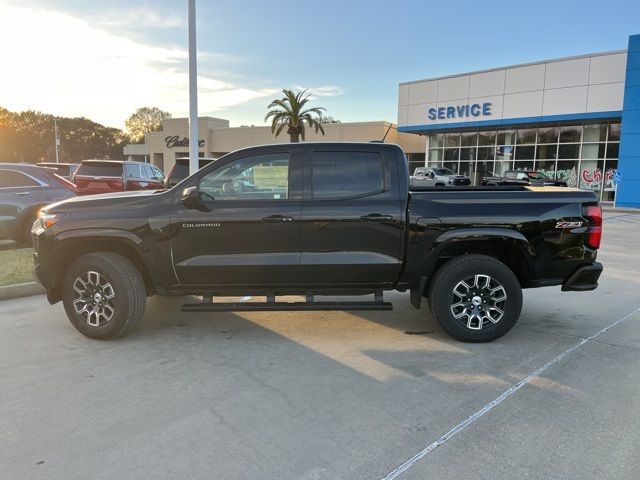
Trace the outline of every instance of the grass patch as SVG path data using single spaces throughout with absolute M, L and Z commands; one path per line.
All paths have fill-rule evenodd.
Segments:
M 33 257 L 33 249 L 28 248 L 18 249 L 0 251 L 0 286 L 34 281 L 35 277 Z

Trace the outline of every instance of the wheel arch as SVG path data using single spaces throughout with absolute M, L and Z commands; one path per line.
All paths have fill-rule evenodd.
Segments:
M 449 231 L 442 234 L 435 239 L 431 256 L 432 260 L 425 273 L 426 277 L 425 292 L 429 289 L 430 283 L 437 270 L 450 260 L 463 255 L 474 254 L 480 254 L 495 258 L 509 267 L 517 277 L 522 287 L 526 287 L 529 283 L 534 274 L 534 267 L 533 260 L 536 254 L 530 243 L 522 233 L 508 229 L 494 228 L 470 228 Z
M 78 258 L 89 253 L 104 252 L 111 252 L 120 254 L 129 260 L 141 274 L 147 294 L 155 292 L 155 283 L 142 253 L 142 240 L 131 232 L 116 230 L 83 229 L 64 232 L 57 237 L 56 260 L 54 268 L 55 276 L 52 283 L 53 287 L 50 294 L 51 300 L 57 301 L 61 299 L 63 278 L 69 266 Z

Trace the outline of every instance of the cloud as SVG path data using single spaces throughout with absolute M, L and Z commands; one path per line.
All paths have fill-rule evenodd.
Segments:
M 312 97 L 331 97 L 340 96 L 345 93 L 345 89 L 339 86 L 331 85 L 322 85 L 324 86 L 313 87 L 309 87 L 295 86 L 296 89 L 302 90 L 307 89 L 312 95 Z
M 34 109 L 65 116 L 86 116 L 108 125 L 122 127 L 126 117 L 140 106 L 156 106 L 169 111 L 176 117 L 188 114 L 188 91 L 187 54 L 186 49 L 150 45 L 114 34 L 103 27 L 65 13 L 25 7 L 0 5 L 0 16 L 3 20 L 3 26 L 0 30 L 0 43 L 3 47 L 3 72 L 0 76 L 0 106 L 14 110 Z M 273 89 L 255 89 L 220 80 L 205 74 L 199 76 L 199 111 L 204 112 L 216 111 L 273 94 Z M 214 62 L 217 55 L 205 53 L 204 58 Z
M 130 26 L 139 28 L 143 27 L 164 28 L 171 28 L 186 27 L 186 21 L 179 16 L 174 15 L 163 15 L 147 8 L 141 7 L 142 8 L 122 9 L 118 9 L 117 11 L 101 13 L 95 19 L 96 22 L 107 27 L 116 26 L 114 27 Z

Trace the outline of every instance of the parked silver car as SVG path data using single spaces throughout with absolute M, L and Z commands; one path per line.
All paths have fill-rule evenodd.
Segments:
M 471 184 L 471 179 L 464 175 L 457 174 L 447 168 L 441 167 L 419 167 L 415 169 L 412 179 L 412 186 L 420 187 L 441 186 L 467 186 Z

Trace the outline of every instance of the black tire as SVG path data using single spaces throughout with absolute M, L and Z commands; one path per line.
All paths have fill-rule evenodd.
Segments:
M 473 254 L 454 258 L 445 264 L 437 271 L 429 288 L 429 301 L 432 314 L 446 332 L 456 339 L 465 342 L 490 342 L 503 336 L 513 327 L 519 318 L 522 306 L 522 289 L 517 277 L 506 265 L 495 258 L 483 255 Z M 468 292 L 464 296 L 460 292 Z
M 70 266 L 64 276 L 63 283 L 63 302 L 68 318 L 76 329 L 85 336 L 96 339 L 109 340 L 121 337 L 136 327 L 143 317 L 146 301 L 146 290 L 141 274 L 133 264 L 124 256 L 111 252 L 97 252 L 84 255 L 76 259 Z M 97 299 L 96 293 L 102 303 L 95 305 L 89 304 Z M 85 287 L 85 293 L 80 293 L 74 289 L 74 285 L 81 290 Z M 88 310 L 79 313 L 76 308 L 82 310 L 83 304 Z

